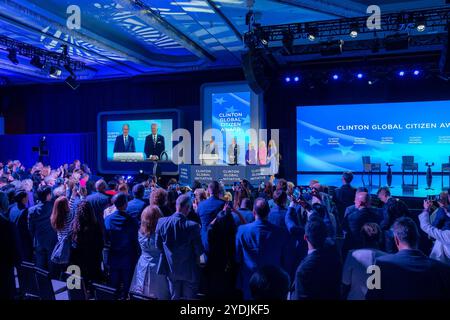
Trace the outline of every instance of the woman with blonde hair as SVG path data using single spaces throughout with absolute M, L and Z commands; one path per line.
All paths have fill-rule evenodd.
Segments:
M 159 219 L 163 217 L 162 213 L 158 206 L 154 205 L 150 205 L 145 208 L 141 216 L 141 226 L 138 233 L 138 239 L 141 249 L 141 255 L 137 263 L 130 288 L 130 292 L 134 292 L 145 296 L 152 297 L 162 300 L 169 300 L 170 296 L 168 282 L 165 276 L 157 274 L 157 269 L 160 257 L 160 250 L 156 248 L 155 235 L 156 226 Z
M 277 148 L 275 141 L 271 139 L 268 144 L 268 157 L 267 159 L 270 165 L 270 170 L 273 176 L 278 173 L 279 169 L 279 156 Z

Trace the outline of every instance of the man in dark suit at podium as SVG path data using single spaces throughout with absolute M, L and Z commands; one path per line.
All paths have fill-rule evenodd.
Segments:
M 145 143 L 144 152 L 146 155 L 146 157 L 151 159 L 152 160 L 159 160 L 161 156 L 161 155 L 165 150 L 165 143 L 164 138 L 163 136 L 158 134 L 158 126 L 155 122 L 151 126 L 151 134 L 146 137 Z
M 128 124 L 124 124 L 122 128 L 123 134 L 116 137 L 113 153 L 117 153 L 132 152 L 136 152 L 134 138 L 130 136 L 129 135 L 129 126 Z

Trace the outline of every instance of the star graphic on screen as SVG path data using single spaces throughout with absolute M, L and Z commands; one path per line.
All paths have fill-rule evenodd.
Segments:
M 250 116 L 248 115 L 244 118 L 243 123 L 244 124 L 250 124 L 251 120 L 250 121 Z
M 238 110 L 233 107 L 235 106 L 232 106 L 228 108 L 225 108 L 227 113 L 234 113 Z
M 347 147 L 340 144 L 339 143 L 339 147 L 333 148 L 333 149 L 341 151 L 343 156 L 345 156 L 350 153 L 356 153 L 352 150 L 353 146 L 347 146 Z
M 309 146 L 318 145 L 323 145 L 319 142 L 323 139 L 317 139 L 311 136 L 310 137 L 309 139 L 305 139 L 303 140 L 309 142 Z
M 218 105 L 222 105 L 225 101 L 226 102 L 224 98 L 222 97 L 218 98 L 216 98 L 215 101 L 215 103 L 220 104 Z

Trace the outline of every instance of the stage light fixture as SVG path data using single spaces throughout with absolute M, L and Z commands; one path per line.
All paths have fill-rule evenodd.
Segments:
M 398 72 L 398 75 L 401 77 L 405 76 L 405 71 L 402 70 Z
M 413 74 L 416 76 L 420 75 L 420 71 L 418 70 L 414 70 Z
M 335 74 L 332 76 L 333 80 L 338 80 L 339 79 L 339 75 L 337 74 Z
M 62 72 L 62 71 L 59 67 L 55 66 L 51 66 L 49 72 L 50 77 L 55 78 L 59 78 L 61 76 Z
M 20 63 L 19 62 L 17 58 L 17 50 L 15 49 L 8 49 L 8 53 L 7 57 L 12 63 L 16 65 Z
M 355 38 L 358 36 L 359 31 L 359 27 L 357 23 L 352 23 L 350 26 L 350 34 L 349 32 L 350 37 Z
M 69 85 L 73 90 L 75 90 L 79 87 L 79 83 L 76 81 L 76 77 L 75 77 L 71 75 L 72 76 L 67 77 L 65 81 L 65 83 Z
M 285 82 L 289 83 L 291 80 L 291 78 L 289 77 L 285 77 Z
M 35 67 L 39 69 L 44 69 L 45 65 L 45 64 L 41 62 L 41 58 L 37 55 L 36 55 L 30 60 L 30 64 Z
M 294 82 L 299 82 L 300 78 L 297 76 L 294 77 Z
M 361 73 L 359 73 L 355 76 L 359 79 L 362 79 L 363 78 L 363 74 Z
M 318 36 L 318 32 L 317 28 L 313 27 L 307 27 L 306 30 L 308 40 L 312 42 L 315 41 Z
M 419 32 L 424 32 L 426 28 L 426 21 L 425 17 L 421 16 L 416 19 L 416 30 Z

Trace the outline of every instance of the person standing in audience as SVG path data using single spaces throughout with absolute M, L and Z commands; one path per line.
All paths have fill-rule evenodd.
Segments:
M 203 252 L 199 224 L 192 221 L 187 220 L 191 205 L 191 201 L 189 195 L 181 195 L 176 202 L 176 212 L 172 215 L 168 217 L 160 218 L 156 227 L 156 245 L 158 249 L 162 251 L 157 271 L 158 274 L 166 276 L 169 282 L 170 295 L 172 300 L 187 299 L 195 299 L 199 286 L 199 262 L 200 256 Z
M 220 184 L 216 181 L 212 181 L 208 186 L 209 198 L 201 202 L 198 206 L 197 212 L 200 218 L 201 222 L 201 233 L 202 243 L 206 251 L 208 247 L 207 230 L 209 225 L 216 217 L 219 212 L 223 210 L 225 203 L 220 197 Z
M 198 188 L 194 190 L 193 209 L 196 214 L 198 214 L 198 205 L 203 201 L 207 199 L 207 194 L 204 188 Z
M 438 200 L 439 207 L 436 211 L 432 225 L 432 226 L 442 230 L 450 230 L 450 210 L 449 201 L 450 197 L 448 193 L 449 192 L 442 192 L 439 197 L 439 202 Z
M 340 297 L 340 291 L 341 273 L 342 267 L 337 253 L 333 248 L 327 247 L 326 243 L 327 233 L 327 229 L 322 219 L 315 217 L 311 217 L 308 221 L 305 228 L 305 234 L 304 238 L 308 245 L 308 254 L 299 266 L 296 272 L 294 285 L 295 289 L 293 298 L 299 300 L 338 300 Z
M 51 255 L 57 241 L 56 233 L 53 229 L 51 224 L 50 217 L 52 213 L 53 207 L 51 188 L 47 186 L 40 186 L 37 192 L 38 194 L 39 203 L 29 209 L 28 220 L 28 227 L 33 240 L 33 244 L 35 252 L 36 262 L 36 266 L 42 269 L 51 271 L 53 270 L 49 270 Z
M 133 188 L 133 193 L 134 199 L 128 202 L 128 206 L 127 209 L 128 213 L 140 223 L 141 219 L 141 214 L 142 212 L 146 206 L 146 204 L 143 197 L 144 197 L 145 187 L 141 184 L 136 184 Z
M 344 264 L 342 277 L 343 291 L 343 298 L 349 300 L 364 300 L 368 289 L 367 284 L 367 279 L 371 275 L 367 273 L 369 266 L 374 265 L 377 258 L 387 254 L 380 250 L 380 246 L 382 242 L 382 234 L 379 225 L 375 223 L 367 223 L 362 226 L 361 232 L 362 244 L 361 249 L 353 250 L 349 251 Z
M 384 247 L 385 251 L 389 253 L 393 253 L 397 252 L 397 248 L 394 241 L 394 237 L 392 229 L 391 229 L 396 219 L 403 217 L 410 217 L 409 211 L 406 205 L 402 200 L 392 197 L 389 187 L 382 187 L 378 190 L 377 195 L 380 201 L 384 203 L 382 210 L 383 219 L 380 224 L 381 229 L 384 231 L 384 238 L 385 236 Z
M 275 225 L 280 226 L 278 227 L 286 228 L 285 219 L 287 211 L 286 204 L 287 200 L 287 196 L 286 192 L 280 189 L 275 191 L 274 196 L 273 194 L 274 205 L 271 209 L 269 215 L 268 220 Z
M 363 241 L 361 233 L 361 229 L 365 223 L 379 223 L 378 217 L 376 212 L 370 208 L 370 194 L 363 192 L 358 192 L 355 198 L 355 207 L 357 210 L 347 215 L 344 219 L 342 226 L 345 238 L 343 247 L 344 257 L 345 257 L 348 250 L 357 249 L 361 248 Z
M 168 202 L 168 195 L 167 191 L 162 188 L 158 188 L 154 190 L 153 190 L 150 197 L 150 205 L 154 205 L 158 206 L 162 213 L 164 217 L 170 216 L 173 212 L 169 209 Z
M 156 238 L 156 226 L 160 218 L 163 217 L 161 210 L 156 205 L 152 205 L 145 208 L 142 213 L 140 227 L 138 237 L 141 249 L 141 255 L 137 263 L 134 273 L 133 279 L 130 288 L 130 292 L 134 292 L 145 296 L 152 297 L 162 300 L 170 300 L 170 295 L 167 278 L 163 275 L 157 274 L 157 268 L 159 263 L 161 252 L 156 246 L 155 236 Z
M 127 195 L 123 193 L 118 193 L 113 197 L 112 201 L 117 210 L 113 213 L 105 218 L 106 240 L 110 247 L 108 259 L 108 263 L 110 271 L 110 285 L 115 288 L 121 290 L 119 297 L 123 299 L 127 297 L 135 266 L 139 253 L 139 246 L 137 237 L 138 227 L 138 222 L 127 213 Z
M 289 275 L 282 269 L 271 265 L 268 265 L 258 269 L 250 279 L 249 285 L 252 299 L 257 301 L 260 300 L 265 301 L 286 300 L 288 295 L 290 283 Z
M 19 237 L 19 242 L 18 246 L 20 250 L 21 254 L 22 260 L 30 262 L 33 260 L 33 244 L 31 236 L 28 227 L 28 211 L 27 207 L 28 201 L 28 193 L 23 189 L 17 189 L 15 192 L 15 204 L 9 208 L 9 220 L 14 223 L 17 229 Z
M 240 214 L 244 219 L 246 223 L 250 223 L 254 221 L 255 220 L 252 209 L 252 203 L 250 199 L 248 198 L 243 198 L 240 207 L 236 210 L 238 210 Z M 241 220 L 238 214 L 234 212 L 232 212 L 234 220 L 237 226 L 238 226 L 242 224 Z
M 254 222 L 240 226 L 236 236 L 236 261 L 239 267 L 237 286 L 243 293 L 244 299 L 250 299 L 249 280 L 253 273 L 259 268 L 268 265 L 273 265 L 288 271 L 290 264 L 290 248 L 289 236 L 286 230 L 273 224 L 268 221 L 268 217 L 270 210 L 269 206 L 266 200 L 262 198 L 257 198 L 255 202 L 253 211 L 255 218 Z
M 86 282 L 90 283 L 94 282 L 98 283 L 103 281 L 104 277 L 101 269 L 101 265 L 103 257 L 102 255 L 104 244 L 102 228 L 90 203 L 84 200 L 79 203 L 76 209 L 71 231 L 71 236 L 72 242 L 70 256 L 70 264 L 79 266 L 81 271 L 81 275 Z
M 353 212 L 358 210 L 355 206 L 354 201 L 353 203 L 353 204 L 345 208 L 344 215 L 343 214 L 343 219 L 348 215 Z M 368 189 L 365 187 L 357 187 L 354 200 L 355 202 L 357 194 L 360 192 L 364 192 L 368 193 Z M 378 212 L 378 216 L 382 215 Z
M 95 183 L 95 187 L 97 192 L 86 197 L 86 201 L 91 204 L 95 214 L 98 222 L 103 226 L 104 222 L 103 214 L 105 209 L 109 206 L 110 202 L 110 197 L 104 193 L 107 191 L 107 185 L 104 179 L 100 179 Z
M 366 298 L 372 300 L 425 300 L 448 299 L 450 296 L 450 266 L 427 257 L 418 249 L 419 235 L 417 227 L 414 221 L 408 217 L 399 217 L 392 226 L 395 244 L 398 249 L 398 253 L 383 256 L 376 259 L 375 264 L 379 269 L 379 280 L 375 279 L 373 284 L 374 288 L 367 291 Z
M 333 199 L 335 203 L 338 215 L 337 214 L 338 226 L 342 225 L 345 211 L 347 207 L 351 206 L 354 202 L 356 192 L 355 188 L 350 185 L 353 180 L 353 173 L 349 171 L 345 171 L 342 176 L 342 186 L 336 189 Z
M 64 196 L 60 196 L 55 200 L 50 218 L 51 225 L 57 234 L 57 243 L 52 253 L 53 273 L 58 280 L 66 270 L 70 258 L 71 236 L 71 226 L 73 219 L 73 211 L 70 210 L 68 198 Z
M 424 203 L 424 208 L 423 212 L 419 215 L 420 225 L 421 229 L 431 238 L 435 239 L 435 242 L 431 252 L 430 257 L 434 259 L 450 265 L 450 230 L 445 228 L 439 229 L 430 223 L 430 216 L 429 212 L 432 206 L 432 202 L 425 200 Z

